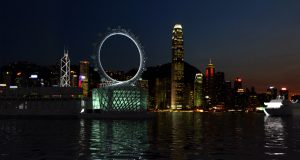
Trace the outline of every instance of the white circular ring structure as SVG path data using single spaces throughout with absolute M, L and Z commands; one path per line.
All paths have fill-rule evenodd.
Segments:
M 98 53 L 98 63 L 100 70 L 106 78 L 112 82 L 112 85 L 116 85 L 128 83 L 134 83 L 138 80 L 142 73 L 144 69 L 144 62 L 145 62 L 143 49 L 142 48 L 140 44 L 138 42 L 133 35 L 130 35 L 130 33 L 124 30 L 112 30 L 112 32 L 105 36 L 103 40 L 101 42 L 99 46 Z M 107 74 L 103 68 L 103 67 L 101 63 L 101 50 L 104 43 L 107 39 L 115 35 L 119 35 L 124 36 L 130 39 L 136 46 L 138 50 L 139 54 L 139 67 L 137 72 L 131 79 L 124 81 L 119 81 L 115 79 L 114 79 L 108 75 Z

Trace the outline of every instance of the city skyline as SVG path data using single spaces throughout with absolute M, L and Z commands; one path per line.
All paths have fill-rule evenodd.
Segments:
M 130 29 L 139 36 L 146 52 L 148 66 L 163 64 L 171 61 L 171 53 L 170 30 L 176 22 L 182 24 L 185 32 L 185 61 L 195 66 L 203 72 L 210 58 L 218 71 L 226 72 L 225 80 L 232 80 L 240 76 L 249 87 L 254 86 L 260 91 L 265 91 L 267 86 L 287 87 L 291 89 L 291 93 L 300 93 L 299 75 L 298 71 L 300 67 L 298 63 L 300 49 L 298 44 L 300 43 L 299 24 L 299 1 L 260 1 L 242 2 L 236 1 L 224 2 L 218 1 L 185 3 L 169 1 L 140 2 L 136 1 L 126 2 L 119 1 L 101 2 L 61 1 L 38 2 L 6 1 L 1 7 L 1 16 L 3 23 L 1 27 L 1 43 L 0 47 L 1 59 L 1 65 L 20 60 L 27 60 L 36 63 L 54 64 L 60 58 L 63 46 L 67 45 L 70 52 L 71 62 L 76 64 L 83 59 L 89 59 L 93 51 L 93 43 L 97 42 L 99 33 L 104 33 L 108 27 L 115 28 L 119 26 Z M 137 54 L 134 47 L 126 47 L 127 40 L 123 49 L 133 50 L 133 55 Z M 115 39 L 115 43 L 111 46 L 119 45 L 119 39 Z M 118 50 L 108 51 L 115 55 Z M 128 59 L 128 64 L 132 63 Z M 117 62 L 110 63 L 123 64 Z M 122 67 L 126 69 L 126 64 Z

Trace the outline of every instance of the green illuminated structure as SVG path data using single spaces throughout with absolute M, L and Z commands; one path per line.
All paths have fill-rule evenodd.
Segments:
M 92 94 L 93 102 L 92 100 L 93 105 L 93 109 L 101 110 L 99 111 L 104 112 L 146 112 L 147 108 L 147 91 L 140 86 L 136 85 L 138 80 L 139 80 L 141 75 L 144 70 L 145 62 L 144 53 L 142 48 L 140 44 L 135 37 L 135 36 L 125 30 L 121 29 L 114 29 L 104 37 L 104 38 L 99 44 L 97 55 L 97 60 L 95 57 L 96 64 L 98 67 L 97 69 L 104 80 L 104 82 L 111 82 L 103 85 L 99 88 L 93 89 Z M 137 72 L 131 79 L 124 81 L 119 81 L 109 76 L 105 71 L 102 66 L 101 61 L 101 50 L 103 45 L 106 40 L 113 36 L 124 36 L 128 38 L 135 44 L 137 48 L 139 53 L 140 59 L 139 67 Z
M 101 88 L 97 88 L 93 90 L 93 109 L 100 109 L 101 111 L 114 112 L 135 112 L 146 111 L 147 107 L 147 93 L 141 88 L 136 86 L 124 85 L 119 85 L 115 86 L 106 86 Z

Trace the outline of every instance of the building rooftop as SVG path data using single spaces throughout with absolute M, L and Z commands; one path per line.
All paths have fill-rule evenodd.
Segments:
M 174 29 L 177 28 L 178 28 L 182 29 L 182 25 L 180 24 L 175 24 Z

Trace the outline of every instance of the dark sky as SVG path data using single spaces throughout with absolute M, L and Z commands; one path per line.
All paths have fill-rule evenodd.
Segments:
M 147 1 L 139 0 L 99 0 L 95 1 L 81 0 L 48 0 L 38 1 L 9 0 L 0 2 L 0 34 L 0 65 L 19 60 L 25 60 L 40 64 L 54 64 L 63 54 L 64 45 L 68 46 L 72 64 L 78 64 L 81 59 L 89 59 L 93 52 L 94 48 L 92 44 L 101 38 L 100 35 L 106 32 L 108 28 L 116 28 L 120 26 L 134 33 L 143 45 L 148 59 L 147 66 L 162 64 L 171 61 L 171 35 L 174 24 L 179 23 L 183 24 L 185 55 L 185 60 L 203 71 L 211 57 L 216 67 L 216 71 L 225 71 L 226 79 L 231 80 L 238 76 L 243 78 L 247 86 L 254 86 L 262 92 L 269 85 L 274 85 L 278 87 L 287 86 L 293 92 L 300 92 L 300 1 L 278 0 L 255 0 L 243 1 L 239 0 L 233 1 L 228 0 L 210 1 L 156 0 Z M 135 66 L 138 60 L 137 51 L 133 44 L 125 38 L 119 37 L 112 37 L 105 44 L 103 51 L 104 62 L 106 66 L 121 69 L 127 69 Z

